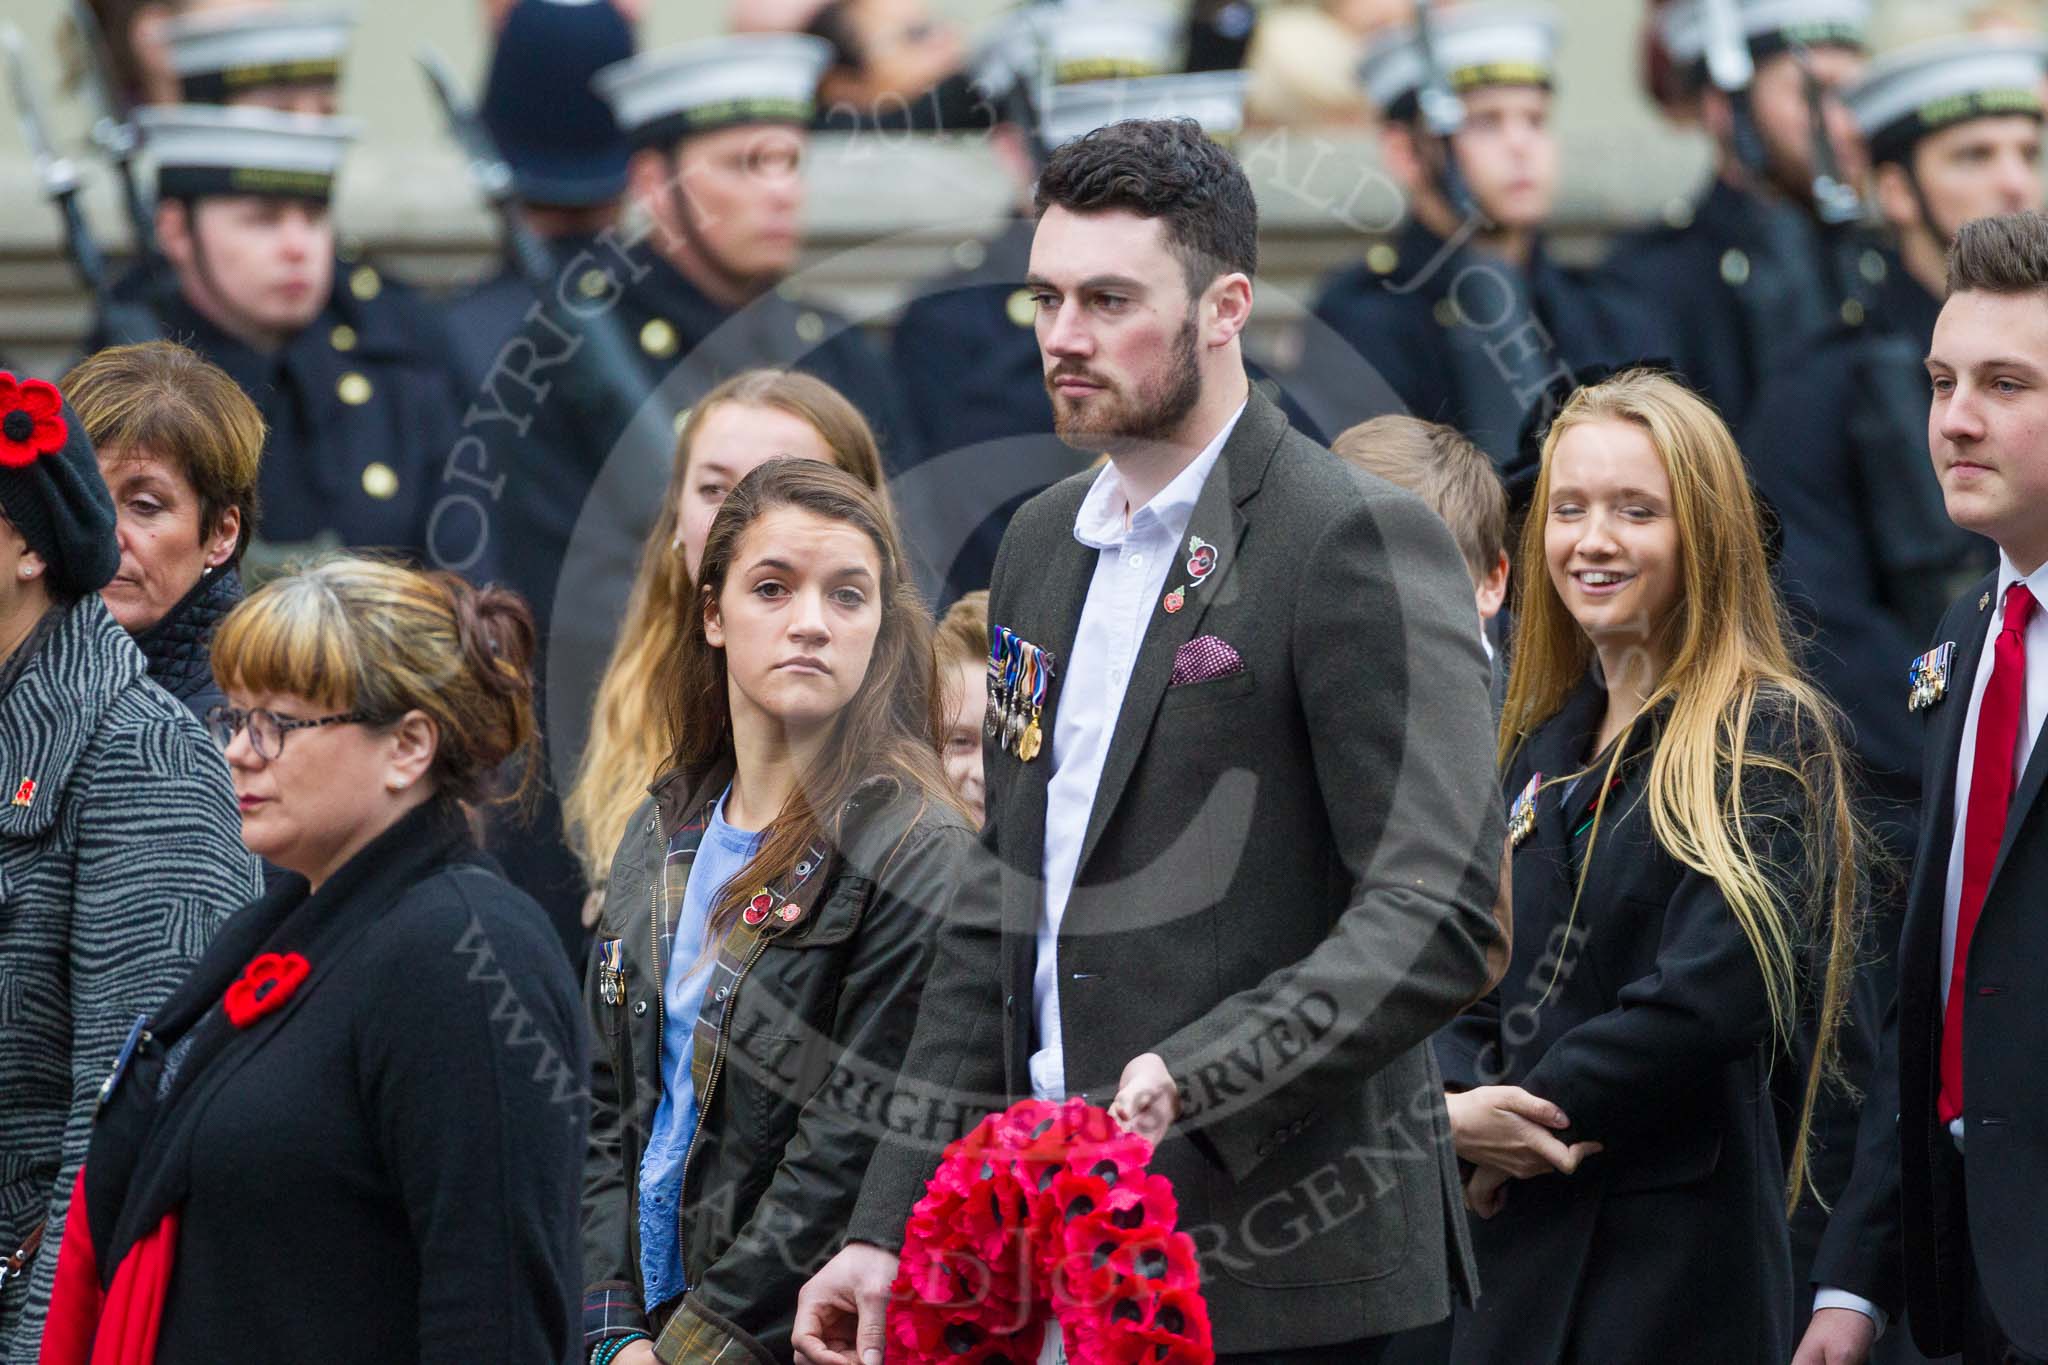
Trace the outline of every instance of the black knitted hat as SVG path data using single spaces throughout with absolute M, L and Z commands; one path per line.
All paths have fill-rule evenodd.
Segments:
M 39 379 L 21 379 L 0 369 L 0 511 L 47 565 L 47 584 L 58 593 L 77 597 L 100 590 L 114 576 L 120 561 L 115 509 L 83 423 L 53 384 Z

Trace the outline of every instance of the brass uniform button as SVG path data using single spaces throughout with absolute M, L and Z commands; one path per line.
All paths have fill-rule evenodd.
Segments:
M 381 293 L 382 283 L 379 273 L 370 265 L 362 265 L 353 270 L 349 278 L 349 287 L 351 292 L 358 300 L 367 301 L 375 298 Z
M 979 268 L 986 260 L 986 247 L 979 240 L 969 239 L 956 245 L 950 253 L 957 268 L 964 271 L 971 271 Z
M 1882 253 L 1874 249 L 1864 251 L 1858 264 L 1860 271 L 1865 280 L 1874 285 L 1883 283 L 1888 276 L 1888 265 Z
M 1399 267 L 1399 251 L 1389 243 L 1382 242 L 1374 245 L 1368 249 L 1365 259 L 1368 268 L 1376 275 L 1385 276 L 1390 274 Z
M 656 358 L 666 358 L 676 353 L 680 341 L 673 326 L 664 319 L 656 318 L 645 323 L 640 331 L 639 341 L 643 351 Z
M 363 471 L 361 478 L 363 490 L 371 497 L 380 500 L 389 500 L 398 493 L 399 483 L 397 475 L 389 466 L 381 462 L 371 462 Z
M 1751 275 L 1751 264 L 1747 254 L 1738 248 L 1731 248 L 1723 254 L 1720 263 L 1720 274 L 1725 283 L 1730 286 L 1739 288 L 1747 282 Z
M 677 413 L 673 420 L 674 434 L 680 436 L 689 418 L 691 409 L 685 408 Z
M 338 324 L 330 331 L 330 342 L 333 349 L 340 352 L 348 352 L 354 350 L 358 343 L 358 335 L 352 327 L 346 324 Z
M 1694 221 L 1695 213 L 1692 203 L 1684 198 L 1674 198 L 1666 203 L 1662 212 L 1662 218 L 1666 225 L 1672 229 L 1681 231 L 1690 227 Z
M 1851 298 L 1844 301 L 1840 309 L 1840 315 L 1844 323 L 1851 327 L 1860 327 L 1866 319 L 1866 311 L 1864 306 L 1859 300 Z
M 1030 328 L 1035 325 L 1038 309 L 1037 302 L 1030 289 L 1018 288 L 1006 298 L 1005 311 L 1010 322 L 1021 328 Z
M 816 312 L 807 310 L 798 317 L 795 326 L 796 335 L 805 343 L 814 345 L 823 340 L 827 329 L 824 319 Z
M 351 406 L 360 406 L 370 401 L 373 394 L 373 387 L 369 379 L 359 372 L 352 371 L 342 375 L 337 384 L 337 394 L 342 401 Z
M 592 268 L 582 273 L 577 279 L 577 288 L 584 297 L 594 299 L 600 297 L 606 292 L 610 279 L 602 269 Z
M 1433 308 L 1433 316 L 1440 326 L 1447 329 L 1457 326 L 1461 320 L 1460 309 L 1449 297 L 1437 301 Z

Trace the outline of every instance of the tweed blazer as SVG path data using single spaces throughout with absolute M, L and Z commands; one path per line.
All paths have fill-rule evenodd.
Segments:
M 258 862 L 242 845 L 240 819 L 224 759 L 186 708 L 146 676 L 143 655 L 94 594 L 68 607 L 0 704 L 0 860 L 0 1136 L 0 1244 L 10 1253 L 48 1216 L 47 1234 L 28 1278 L 12 1280 L 0 1292 L 0 1365 L 25 1365 L 36 1357 L 70 1192 L 87 1144 L 95 1094 L 136 1017 L 155 1010 L 189 971 L 219 924 L 260 890 Z
M 1292 429 L 1273 404 L 1254 392 L 1202 489 L 1188 527 L 1214 554 L 1171 569 L 1165 599 L 1151 611 L 1095 794 L 1056 950 L 1067 1091 L 1106 1106 L 1131 1058 L 1156 1051 L 1182 1088 L 1182 1115 L 1151 1161 L 1174 1184 L 1183 1226 L 1197 1242 L 1218 1352 L 1241 1354 L 1347 1343 L 1445 1318 L 1454 1286 L 1473 1289 L 1467 1232 L 1431 1035 L 1487 989 L 1505 935 L 1495 915 L 1504 826 L 1495 784 L 1487 671 L 1468 576 L 1447 530 L 1415 496 L 1358 472 Z M 938 1156 L 927 1142 L 1030 1090 L 1035 965 L 1052 751 L 1028 763 L 994 744 L 986 752 L 989 870 L 970 879 L 943 925 L 904 1074 L 935 1097 L 931 1118 L 877 1149 L 851 1226 L 852 1237 L 892 1247 Z M 1068 480 L 1024 506 L 1007 532 L 994 573 L 990 619 L 1064 660 L 1072 650 L 1098 555 L 1074 537 L 1091 474 Z M 1044 718 L 1051 733 L 1061 704 L 1057 664 Z

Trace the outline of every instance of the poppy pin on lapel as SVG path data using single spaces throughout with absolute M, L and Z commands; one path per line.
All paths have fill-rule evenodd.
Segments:
M 1946 642 L 1936 649 L 1914 659 L 1909 667 L 1909 689 L 1908 706 L 1909 712 L 1916 712 L 1930 707 L 1945 698 L 1950 666 L 1955 646 L 1953 642 Z
M 742 913 L 743 920 L 749 926 L 757 926 L 764 922 L 774 906 L 774 896 L 764 887 L 754 895 Z
M 36 790 L 36 782 L 31 778 L 24 777 L 20 782 L 12 799 L 12 805 L 16 807 L 26 807 L 31 804 Z

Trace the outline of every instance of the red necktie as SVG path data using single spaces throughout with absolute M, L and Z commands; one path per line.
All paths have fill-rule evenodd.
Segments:
M 1979 714 L 1965 820 L 1963 876 L 1958 904 L 1954 954 L 1943 1024 L 1937 1113 L 1945 1125 L 1963 1114 L 1963 1019 L 1968 951 L 2003 840 L 2017 775 L 2015 758 L 2025 708 L 2026 674 L 2025 630 L 2037 601 L 2024 583 L 2013 583 L 2004 598 L 2002 627 L 1994 643 L 1993 664 Z

